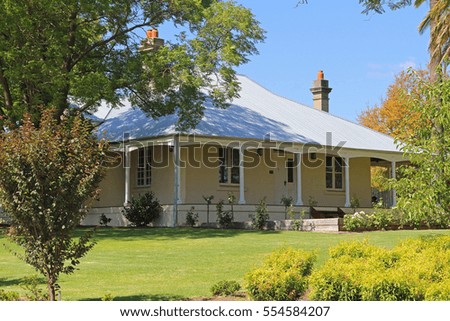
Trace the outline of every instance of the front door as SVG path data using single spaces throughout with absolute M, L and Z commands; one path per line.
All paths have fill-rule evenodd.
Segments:
M 294 165 L 294 159 L 289 157 L 286 161 L 285 174 L 285 188 L 287 195 L 285 196 L 291 197 L 295 202 L 295 187 L 294 180 L 295 182 L 294 170 L 295 166 Z

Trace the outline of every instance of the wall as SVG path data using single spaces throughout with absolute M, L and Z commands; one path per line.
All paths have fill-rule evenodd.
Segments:
M 124 200 L 125 190 L 124 183 L 125 171 L 120 154 L 115 155 L 111 154 L 110 157 L 114 156 L 117 157 L 116 161 L 110 164 L 110 167 L 106 171 L 105 176 L 99 186 L 101 191 L 98 200 L 93 202 L 92 207 L 110 207 L 123 206 Z
M 205 204 L 203 196 L 214 195 L 214 204 L 221 200 L 227 201 L 228 193 L 233 193 L 237 202 L 239 198 L 239 185 L 220 184 L 218 177 L 217 147 L 212 145 L 202 147 L 188 146 L 181 148 L 181 198 L 183 203 L 190 204 Z M 287 183 L 287 177 L 286 160 L 295 158 L 293 154 L 280 152 L 275 150 L 264 150 L 259 156 L 254 149 L 245 152 L 245 157 L 247 164 L 245 170 L 245 198 L 247 204 L 256 204 L 265 196 L 267 204 L 279 205 L 283 195 L 292 196 L 296 201 L 296 169 L 294 169 L 294 183 Z M 137 158 L 138 154 L 137 150 L 131 152 L 131 191 L 134 196 L 153 190 L 162 204 L 173 204 L 173 186 L 174 176 L 173 153 L 168 146 L 158 146 L 154 148 L 154 166 L 152 170 L 152 182 L 150 187 L 137 187 L 136 178 Z M 304 205 L 309 205 L 309 198 L 316 200 L 319 206 L 345 206 L 345 190 L 339 191 L 327 191 L 325 187 L 325 155 L 317 153 L 317 159 L 313 161 L 308 160 L 308 155 L 303 155 L 302 172 L 302 181 L 303 201 Z M 361 207 L 371 207 L 370 168 L 370 158 L 352 158 L 350 162 L 350 195 L 359 199 Z M 94 206 L 99 207 L 122 206 L 124 198 L 124 169 L 122 165 L 109 170 L 101 186 L 103 191 L 98 202 Z
M 173 184 L 174 180 L 173 153 L 168 146 L 154 146 L 153 149 L 152 158 L 151 185 L 142 187 L 137 186 L 137 177 L 138 155 L 138 150 L 131 151 L 131 193 L 132 197 L 135 197 L 150 191 L 153 191 L 161 204 L 169 204 L 173 203 Z

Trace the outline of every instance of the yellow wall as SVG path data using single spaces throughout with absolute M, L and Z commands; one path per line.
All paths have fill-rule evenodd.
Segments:
M 115 158 L 115 161 L 108 164 L 109 166 L 105 173 L 105 177 L 101 182 L 99 187 L 101 191 L 97 201 L 92 202 L 92 207 L 108 207 L 123 206 L 124 200 L 124 169 L 121 160 L 121 155 L 112 153 L 108 155 L 110 159 Z
M 137 196 L 146 192 L 153 191 L 161 204 L 169 204 L 173 203 L 173 185 L 174 179 L 173 152 L 170 151 L 168 146 L 155 146 L 152 153 L 153 157 L 152 165 L 153 165 L 151 173 L 152 176 L 151 181 L 151 185 L 143 187 L 137 186 L 137 177 L 138 153 L 137 149 L 131 153 L 131 192 L 132 196 Z
M 228 193 L 232 192 L 238 202 L 239 198 L 239 185 L 228 185 L 219 183 L 217 161 L 218 150 L 216 146 L 211 145 L 200 148 L 193 146 L 181 147 L 181 196 L 183 203 L 191 203 L 204 204 L 203 196 L 214 195 L 214 204 L 222 199 L 226 202 Z M 245 197 L 247 204 L 256 204 L 265 196 L 268 204 L 279 205 L 283 195 L 290 195 L 296 201 L 296 169 L 294 169 L 294 183 L 287 183 L 287 176 L 286 161 L 294 158 L 293 154 L 280 152 L 273 150 L 264 150 L 261 156 L 257 155 L 255 150 L 250 150 L 245 153 L 248 166 L 245 170 Z M 136 187 L 137 150 L 131 152 L 131 187 L 132 195 L 138 195 L 150 190 L 154 192 L 162 204 L 173 204 L 173 189 L 174 175 L 173 154 L 167 146 L 154 147 L 153 156 L 157 161 L 152 169 L 152 183 L 150 187 Z M 310 197 L 317 201 L 319 206 L 345 206 L 345 191 L 327 191 L 325 187 L 325 156 L 317 153 L 317 160 L 313 162 L 309 161 L 307 155 L 303 155 L 302 178 L 303 204 L 307 206 Z M 350 160 L 350 195 L 359 199 L 361 207 L 371 207 L 370 171 L 370 158 L 355 158 Z M 103 190 L 99 201 L 93 206 L 122 206 L 124 198 L 124 169 L 122 165 L 109 170 L 101 186 Z

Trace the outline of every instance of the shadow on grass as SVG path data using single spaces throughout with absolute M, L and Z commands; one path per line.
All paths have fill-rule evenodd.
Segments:
M 158 294 L 152 295 L 136 294 L 138 295 L 122 296 L 117 296 L 113 298 L 113 301 L 177 301 L 184 300 L 187 298 L 180 296 L 174 295 L 170 295 Z M 81 301 L 101 301 L 101 298 L 87 298 L 85 299 L 81 299 Z
M 243 234 L 275 234 L 280 232 L 278 231 L 261 231 L 249 230 L 227 229 L 201 228 L 186 228 L 182 227 L 178 228 L 154 228 L 151 227 L 147 228 L 98 228 L 95 233 L 95 239 L 98 241 L 105 239 L 116 239 L 124 241 L 132 241 L 136 239 L 161 240 L 191 239 L 214 238 L 231 238 Z M 82 235 L 84 228 L 77 231 Z
M 22 284 L 24 280 L 22 279 L 24 278 L 13 278 L 15 279 L 9 278 L 0 278 L 0 288 L 3 287 L 18 285 Z

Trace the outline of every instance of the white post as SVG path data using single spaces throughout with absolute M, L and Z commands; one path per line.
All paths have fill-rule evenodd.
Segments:
M 345 157 L 344 159 L 345 165 L 345 193 L 346 198 L 345 207 L 349 207 L 351 206 L 350 197 L 350 159 L 349 157 Z
M 396 179 L 396 163 L 397 162 L 393 161 L 391 163 L 391 175 L 393 179 Z M 392 207 L 396 206 L 397 202 L 396 201 L 396 190 L 394 189 L 392 189 Z
M 180 196 L 180 168 L 179 170 L 180 162 L 179 137 L 180 136 L 174 136 L 173 156 L 174 160 L 174 191 L 173 195 L 174 199 L 173 204 L 173 210 L 172 223 L 173 227 L 176 227 L 177 223 L 177 215 L 178 207 Z
M 246 204 L 245 197 L 245 188 L 244 169 L 244 147 L 242 144 L 239 149 L 239 178 L 240 186 L 239 184 L 240 189 L 240 193 L 239 204 Z
M 126 144 L 124 150 L 124 157 L 125 177 L 125 187 L 124 202 L 124 206 L 127 206 L 131 198 L 131 184 L 130 180 L 131 174 L 131 162 L 130 160 L 131 156 L 130 152 L 130 148 L 128 144 Z
M 295 153 L 297 168 L 297 175 L 296 179 L 297 185 L 297 195 L 296 204 L 294 205 L 301 206 L 303 205 L 302 198 L 302 153 Z

